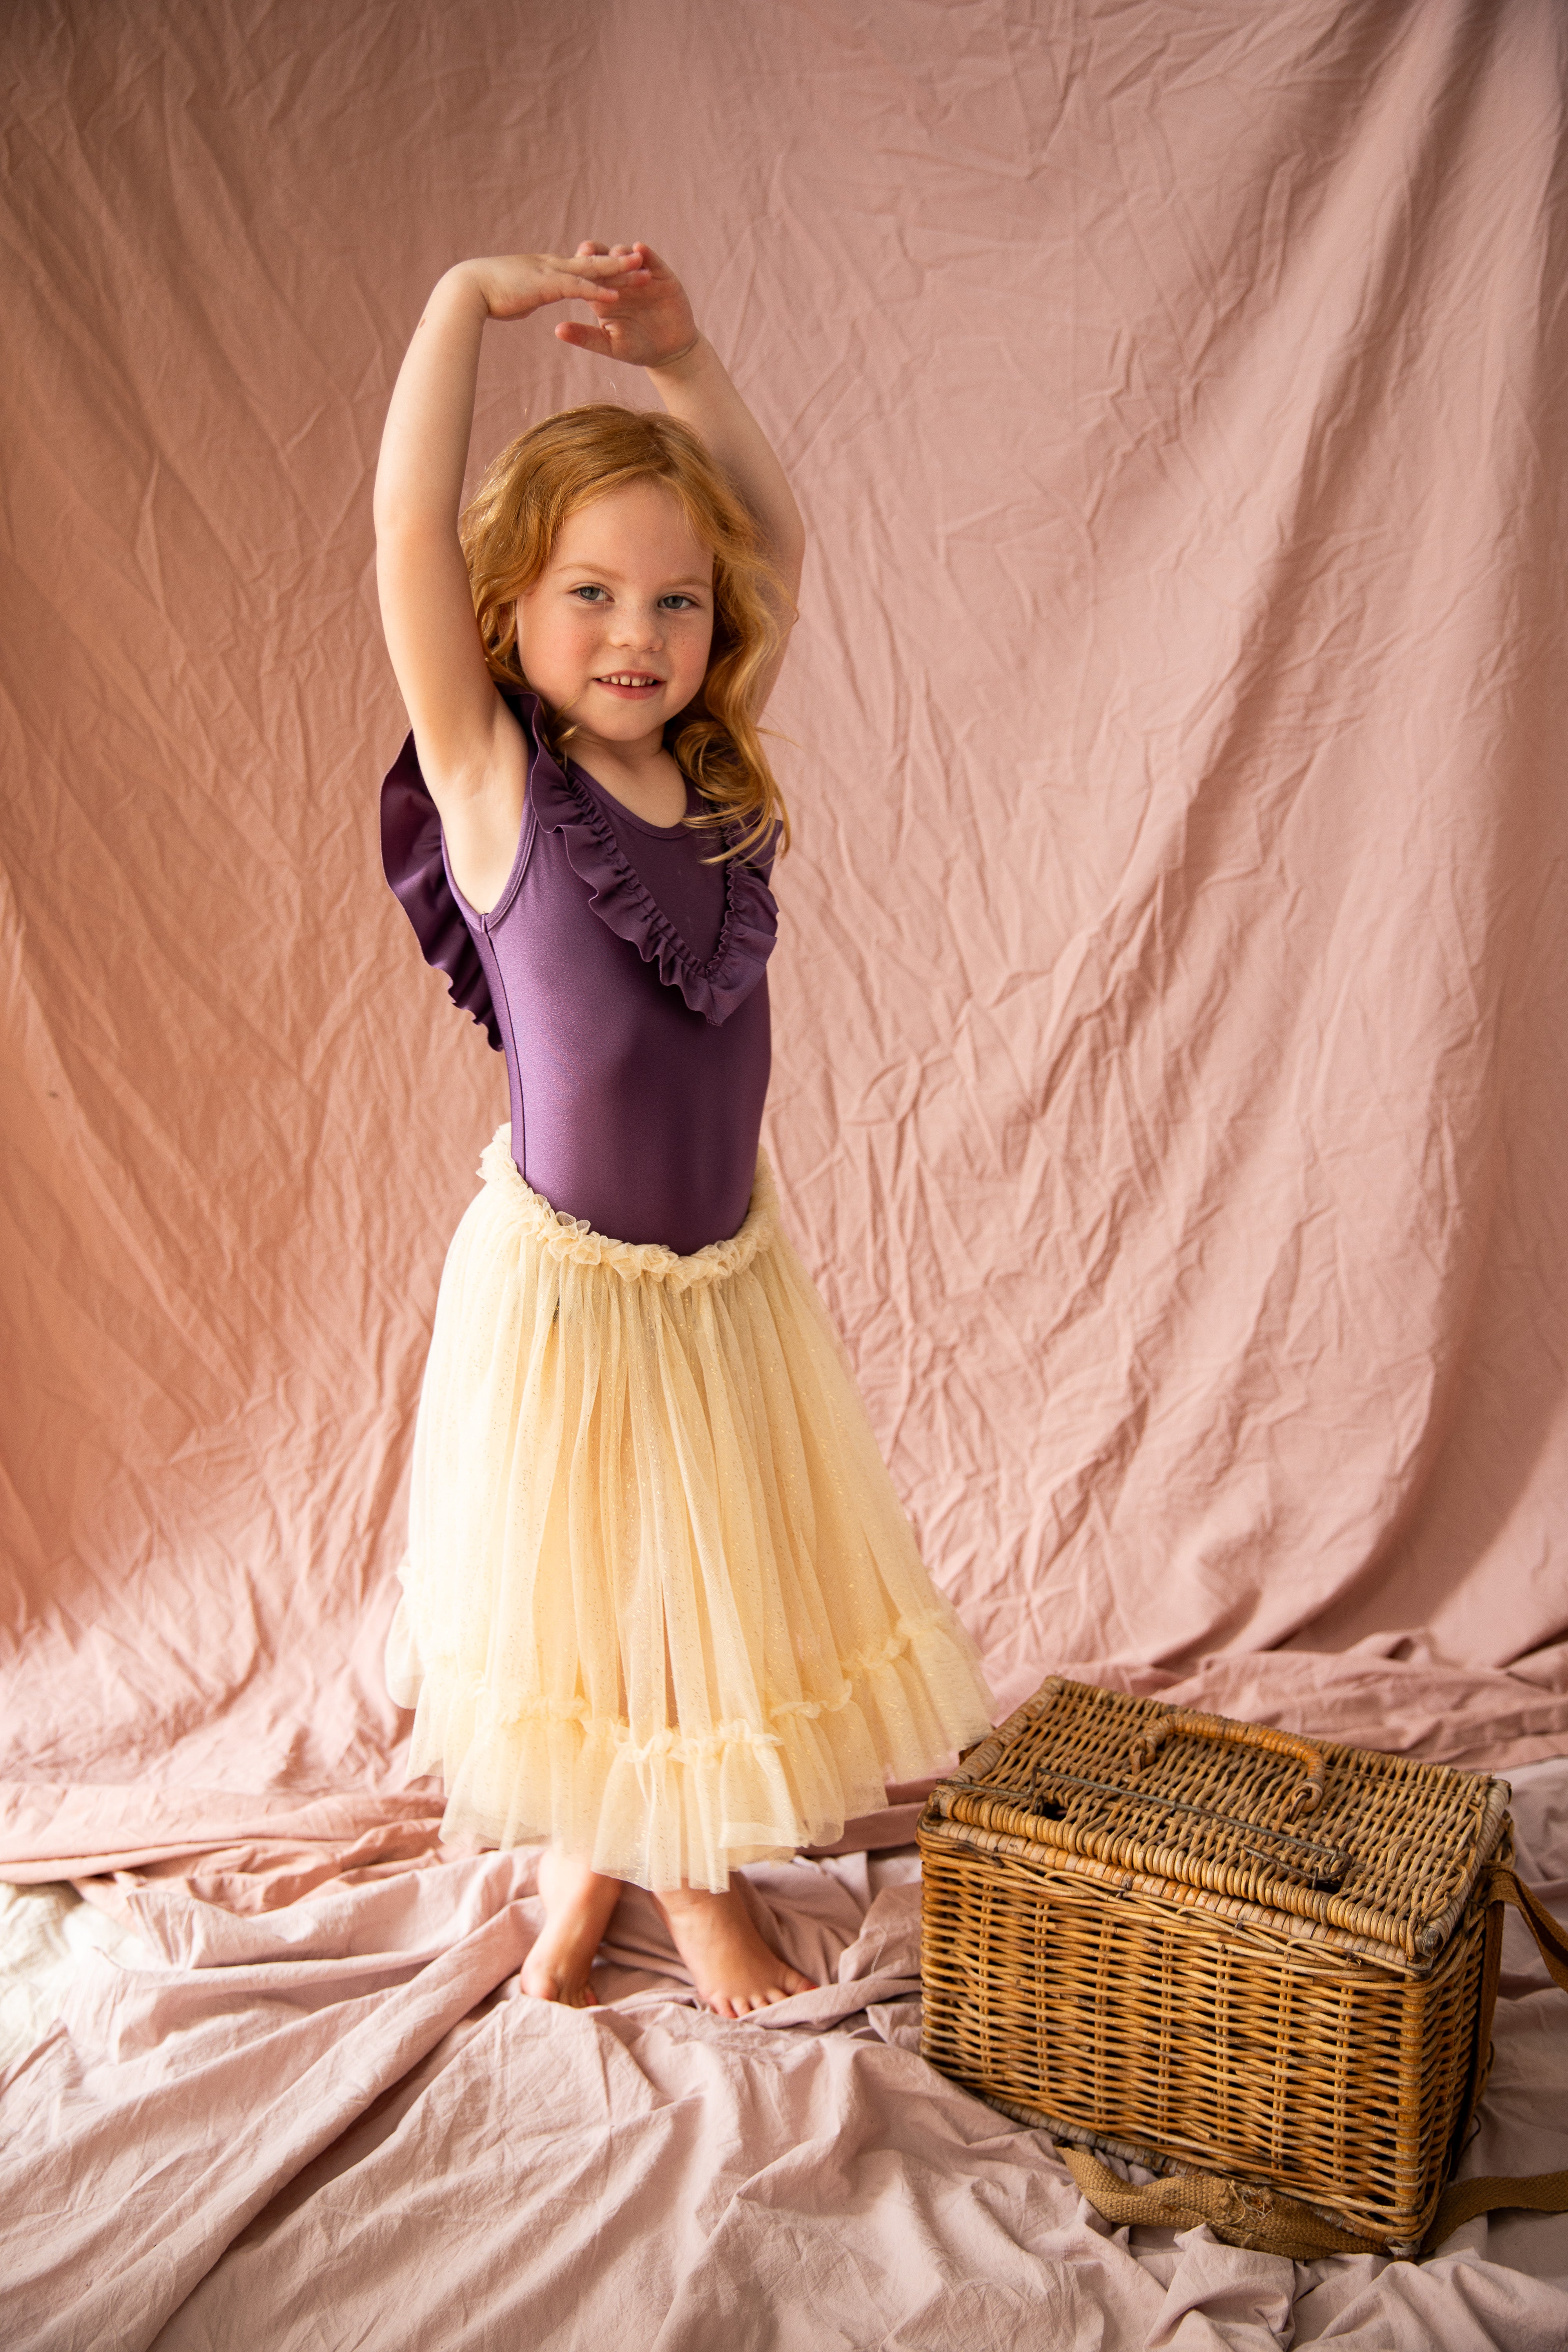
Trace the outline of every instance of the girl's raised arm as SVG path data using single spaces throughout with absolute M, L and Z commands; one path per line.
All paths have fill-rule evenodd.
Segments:
M 784 472 L 771 446 L 706 338 L 699 331 L 686 291 L 667 264 L 645 243 L 607 247 L 585 241 L 574 257 L 574 266 L 586 268 L 595 261 L 616 263 L 629 273 L 613 304 L 593 293 L 598 323 L 563 322 L 554 329 L 559 339 L 603 356 L 647 369 L 667 409 L 696 430 L 752 513 L 791 603 L 781 620 L 786 629 L 793 620 L 805 550 L 805 527 Z
M 381 446 L 374 495 L 378 588 L 389 655 L 408 710 L 422 772 L 439 807 L 483 796 L 499 761 L 521 761 L 515 726 L 491 683 L 482 651 L 458 529 L 462 481 L 471 430 L 479 352 L 486 320 L 522 319 L 540 307 L 565 299 L 590 299 L 610 315 L 624 289 L 642 285 L 649 273 L 637 261 L 590 252 L 566 258 L 536 255 L 464 261 L 437 284 L 408 348 L 394 392 Z

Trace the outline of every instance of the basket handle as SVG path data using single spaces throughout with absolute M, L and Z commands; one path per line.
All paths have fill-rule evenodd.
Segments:
M 1322 1750 L 1304 1738 L 1268 1727 L 1250 1725 L 1217 1716 L 1173 1708 L 1134 1741 L 1131 1769 L 1135 1772 L 1147 1767 L 1170 1738 L 1188 1737 L 1221 1744 L 1249 1747 L 1292 1757 L 1306 1767 L 1307 1777 L 1294 1793 L 1289 1811 L 1291 1816 L 1314 1812 L 1323 1799 L 1326 1765 Z

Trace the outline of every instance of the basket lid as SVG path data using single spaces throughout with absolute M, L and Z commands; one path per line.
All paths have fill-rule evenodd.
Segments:
M 1316 1923 L 1421 1968 L 1445 1947 L 1507 1818 L 1508 1784 L 1487 1775 L 1379 1752 L 1321 1742 L 1053 1677 L 936 1788 L 932 1816 L 1083 1860 L 1103 1875 L 1120 1871 Z

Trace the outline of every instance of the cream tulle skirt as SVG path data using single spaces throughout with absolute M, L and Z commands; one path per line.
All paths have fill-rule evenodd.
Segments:
M 417 1709 L 409 1772 L 442 1776 L 447 1834 L 505 1845 L 543 1841 L 644 1887 L 725 1886 L 731 1868 L 838 1838 L 847 1817 L 881 1805 L 885 1780 L 913 1779 L 990 1727 L 987 1696 L 971 1642 L 925 1572 L 825 1307 L 782 1230 L 765 1161 L 740 1233 L 689 1255 L 608 1239 L 554 1212 L 519 1175 L 504 1126 L 482 1155 L 483 1190 L 463 1216 L 446 1261 L 416 1429 L 408 1560 L 387 1656 L 393 1696 Z

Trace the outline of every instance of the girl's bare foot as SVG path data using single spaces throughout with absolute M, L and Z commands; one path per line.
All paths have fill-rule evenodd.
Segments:
M 527 1956 L 521 1972 L 521 1990 L 533 1997 L 581 2008 L 597 2005 L 591 1983 L 590 1969 L 621 1892 L 621 1881 L 594 1872 L 586 1864 L 563 1857 L 551 1848 L 542 1855 L 538 1884 L 546 1909 L 546 1927 Z
M 655 1896 L 665 1915 L 681 1958 L 693 1978 L 700 1998 L 717 2016 L 731 2019 L 742 2017 L 796 1993 L 816 1989 L 810 1980 L 786 1963 L 763 1940 L 737 1886 L 722 1894 L 684 1887 L 659 1893 Z

